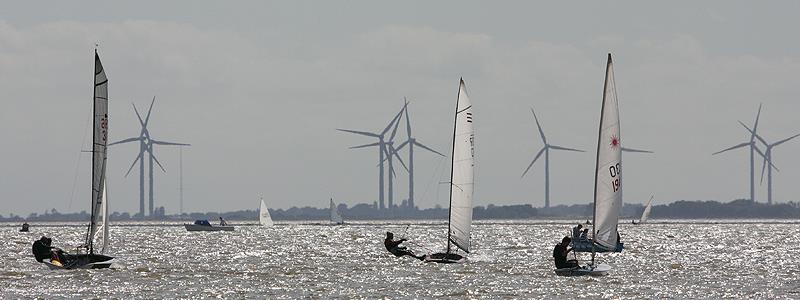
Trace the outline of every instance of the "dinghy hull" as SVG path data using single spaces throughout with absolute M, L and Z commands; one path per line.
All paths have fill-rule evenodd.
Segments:
M 426 255 L 424 259 L 425 262 L 440 263 L 462 263 L 466 261 L 466 257 L 457 254 L 451 253 L 436 253 L 434 254 Z
M 611 266 L 606 264 L 600 264 L 595 266 L 582 266 L 570 268 L 564 268 L 556 269 L 555 272 L 558 276 L 606 276 L 611 269 Z
M 52 270 L 88 269 L 102 269 L 110 267 L 114 258 L 109 256 L 98 254 L 80 254 L 76 255 L 72 254 L 65 254 L 65 262 L 53 261 L 44 261 L 42 262 Z

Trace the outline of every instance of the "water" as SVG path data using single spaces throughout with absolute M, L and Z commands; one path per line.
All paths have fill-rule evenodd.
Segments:
M 406 257 L 397 259 L 385 251 L 382 242 L 386 230 L 409 237 L 415 243 L 407 246 L 419 251 L 444 249 L 445 222 L 415 223 L 408 228 L 395 222 L 378 222 L 341 226 L 286 223 L 271 228 L 240 226 L 233 232 L 187 232 L 178 224 L 149 224 L 135 223 L 112 227 L 112 255 L 118 257 L 114 269 L 51 271 L 35 261 L 30 253 L 31 243 L 44 233 L 51 236 L 56 247 L 80 242 L 85 227 L 33 225 L 30 233 L 18 233 L 18 223 L 0 227 L 4 270 L 0 271 L 0 298 L 186 298 L 580 298 L 660 298 L 675 299 L 698 298 L 749 298 L 753 299 L 800 298 L 798 259 L 800 249 L 794 241 L 800 232 L 797 223 L 787 222 L 737 221 L 701 223 L 686 222 L 654 223 L 641 226 L 621 225 L 622 238 L 627 247 L 623 253 L 599 254 L 599 261 L 615 266 L 610 275 L 602 277 L 558 277 L 553 273 L 552 248 L 571 228 L 566 222 L 493 222 L 473 224 L 473 250 L 467 263 L 446 265 L 425 263 Z

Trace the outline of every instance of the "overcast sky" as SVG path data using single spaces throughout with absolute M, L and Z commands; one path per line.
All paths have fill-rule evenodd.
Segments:
M 764 5 L 747 1 L 567 3 L 464 1 L 364 1 L 206 2 L 194 1 L 76 2 L 53 1 L 40 8 L 37 1 L 7 2 L 0 13 L 0 158 L 0 214 L 41 212 L 52 207 L 64 211 L 89 210 L 90 158 L 79 151 L 89 148 L 94 43 L 100 43 L 99 52 L 110 82 L 110 141 L 137 136 L 140 130 L 131 102 L 142 111 L 157 97 L 149 128 L 154 139 L 191 143 L 184 151 L 185 211 L 225 211 L 257 208 L 260 193 L 273 209 L 307 205 L 325 207 L 328 197 L 349 205 L 377 200 L 377 149 L 348 150 L 350 146 L 374 142 L 371 138 L 338 132 L 335 128 L 377 131 L 386 126 L 408 96 L 414 133 L 422 143 L 450 154 L 453 112 L 459 77 L 464 77 L 474 107 L 476 135 L 475 204 L 544 204 L 544 164 L 539 160 L 525 178 L 519 177 L 542 145 L 529 108 L 535 108 L 550 143 L 582 149 L 587 153 L 551 151 L 551 203 L 556 204 L 590 203 L 606 53 L 614 53 L 624 146 L 654 150 L 656 154 L 624 154 L 624 202 L 639 204 L 655 193 L 655 203 L 706 199 L 729 200 L 749 197 L 749 152 L 741 149 L 711 157 L 711 153 L 748 140 L 748 134 L 736 121 L 753 124 L 759 102 L 764 105 L 758 130 L 771 142 L 800 132 L 800 41 L 797 37 L 799 1 L 777 1 Z M 138 167 L 127 178 L 123 177 L 139 149 L 134 143 L 109 148 L 109 190 L 112 211 L 138 212 Z M 448 206 L 447 186 L 438 183 L 447 179 L 449 162 L 430 153 L 416 151 L 416 200 L 419 207 Z M 774 198 L 778 201 L 800 200 L 800 139 L 775 148 Z M 156 204 L 165 206 L 168 213 L 178 212 L 178 149 L 160 146 L 155 153 L 168 172 L 156 172 Z M 395 199 L 407 198 L 406 172 L 398 169 Z M 757 201 L 766 201 L 766 184 L 758 187 Z

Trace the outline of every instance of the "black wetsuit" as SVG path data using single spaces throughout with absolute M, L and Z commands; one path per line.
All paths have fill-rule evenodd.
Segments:
M 388 238 L 385 238 L 384 244 L 387 250 L 397 257 L 401 257 L 406 255 L 414 257 L 418 259 L 423 259 L 425 256 L 417 256 L 411 251 L 404 247 L 400 246 L 401 243 L 407 239 L 401 239 L 396 241 Z
M 561 268 L 569 268 L 578 266 L 577 261 L 573 260 L 567 260 L 567 252 L 568 254 L 567 246 L 560 243 L 554 247 L 553 251 L 553 255 L 555 262 L 556 268 L 560 269 Z
M 32 250 L 36 260 L 41 263 L 44 259 L 50 259 L 52 255 L 51 252 L 52 247 L 45 245 L 42 240 L 38 240 L 33 243 Z

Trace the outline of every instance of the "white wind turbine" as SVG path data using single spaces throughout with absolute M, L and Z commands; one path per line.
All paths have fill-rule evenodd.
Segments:
M 749 141 L 730 147 L 711 154 L 714 155 L 731 150 L 747 146 L 749 146 L 750 150 L 750 200 L 755 202 L 755 196 L 754 173 L 754 153 L 757 152 L 763 157 L 766 157 L 764 153 L 756 146 L 755 139 L 755 133 L 757 132 L 757 128 L 760 115 L 761 107 L 760 103 L 758 111 L 750 137 Z
M 773 143 L 769 143 L 743 123 L 740 120 L 739 123 L 743 126 L 763 144 L 766 148 L 762 157 L 763 159 L 761 174 L 761 183 L 763 183 L 765 167 L 768 162 L 770 167 L 767 171 L 767 182 L 768 188 L 767 203 L 772 205 L 772 169 L 779 170 L 772 164 L 772 149 L 777 146 L 797 137 L 800 136 L 800 134 L 795 135 Z

